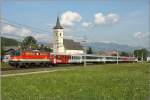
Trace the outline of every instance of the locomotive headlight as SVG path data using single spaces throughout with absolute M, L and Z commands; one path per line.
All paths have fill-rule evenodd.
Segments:
M 37 55 L 39 55 L 38 51 L 36 54 Z

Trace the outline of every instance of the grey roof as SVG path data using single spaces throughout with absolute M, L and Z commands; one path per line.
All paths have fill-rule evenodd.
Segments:
M 16 50 L 19 48 L 16 46 L 7 46 L 5 47 L 4 48 L 5 52 L 6 51 L 11 49 Z
M 70 39 L 63 39 L 64 44 L 63 42 L 65 49 L 70 50 L 83 50 L 83 48 L 80 43 L 81 42 L 76 42 Z
M 57 19 L 56 26 L 52 29 L 63 29 L 63 28 L 60 24 L 59 17 L 57 17 Z

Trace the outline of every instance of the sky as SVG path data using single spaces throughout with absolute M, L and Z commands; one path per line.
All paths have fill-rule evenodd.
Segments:
M 10 37 L 20 39 L 20 40 L 29 35 L 33 36 L 39 41 L 48 43 L 52 41 L 53 28 L 56 23 L 57 16 L 59 16 L 61 24 L 64 28 L 64 32 L 65 38 L 69 38 L 74 39 L 79 41 L 84 38 L 89 42 L 107 42 L 105 43 L 113 42 L 121 44 L 125 44 L 133 46 L 139 46 L 148 47 L 149 33 L 149 0 L 132 0 L 134 1 L 126 0 L 86 0 L 88 1 L 82 0 L 28 0 L 24 1 L 14 0 L 6 0 L 2 2 L 2 11 L 1 16 L 3 24 L 2 25 L 2 36 Z

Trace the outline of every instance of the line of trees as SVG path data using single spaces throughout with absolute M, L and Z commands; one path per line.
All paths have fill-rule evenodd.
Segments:
M 118 55 L 123 56 L 133 56 L 138 58 L 138 60 L 142 60 L 146 61 L 148 56 L 149 56 L 149 52 L 150 53 L 147 49 L 144 48 L 135 50 L 134 51 L 133 53 L 123 52 L 125 51 L 120 52 L 120 54 Z
M 135 50 L 134 52 L 134 56 L 138 58 L 138 60 L 145 60 L 146 62 L 148 55 L 149 57 L 149 53 L 148 50 L 144 49 L 138 49 L 140 50 Z

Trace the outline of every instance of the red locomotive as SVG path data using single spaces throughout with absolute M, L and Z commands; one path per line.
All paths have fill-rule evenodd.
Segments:
M 9 64 L 13 66 L 21 66 L 36 65 L 42 65 L 47 66 L 51 64 L 50 55 L 50 53 L 46 52 L 32 51 L 27 51 L 19 52 L 20 51 L 16 52 L 15 53 L 12 57 L 11 55 L 10 59 Z
M 28 66 L 36 65 L 43 66 L 47 66 L 56 64 L 60 63 L 65 64 L 67 64 L 70 56 L 68 55 L 56 55 L 48 52 L 32 51 L 25 51 L 21 52 L 17 51 L 19 52 L 15 52 L 15 54 L 10 57 L 10 59 L 9 64 L 13 66 L 23 66 L 21 67 Z

